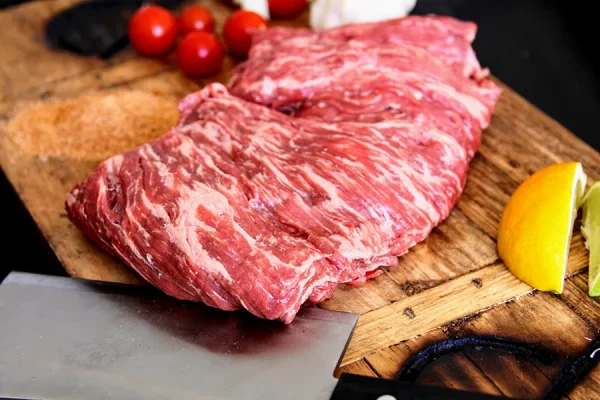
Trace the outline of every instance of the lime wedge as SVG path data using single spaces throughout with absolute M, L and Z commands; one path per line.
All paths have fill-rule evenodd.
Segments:
M 582 226 L 581 230 L 586 242 L 586 246 L 589 250 L 590 254 L 589 267 L 589 285 L 588 290 L 590 296 L 600 296 L 600 181 L 593 184 L 582 199 L 582 207 L 583 211 L 582 220 Z

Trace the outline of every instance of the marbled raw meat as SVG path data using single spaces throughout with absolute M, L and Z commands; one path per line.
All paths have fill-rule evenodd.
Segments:
M 290 324 L 302 304 L 315 304 L 329 297 L 338 284 L 363 282 L 377 273 L 378 266 L 395 266 L 397 257 L 425 238 L 450 212 L 464 188 L 469 162 L 478 148 L 482 130 L 488 125 L 500 90 L 483 76 L 478 64 L 467 74 L 463 66 L 473 64 L 468 50 L 459 62 L 462 45 L 441 55 L 422 46 L 435 32 L 422 27 L 423 38 L 407 43 L 366 37 L 360 41 L 360 27 L 346 27 L 353 35 L 339 36 L 340 29 L 328 34 L 277 29 L 258 38 L 249 60 L 238 69 L 229 86 L 213 83 L 181 100 L 179 123 L 164 136 L 127 153 L 108 158 L 87 180 L 78 184 L 68 196 L 66 207 L 72 221 L 86 234 L 169 295 L 228 310 L 243 308 L 262 318 L 279 319 Z M 471 29 L 471 25 L 447 19 L 436 19 L 432 26 L 443 24 Z M 371 24 L 364 25 L 365 32 L 379 31 Z M 464 33 L 469 44 L 473 34 Z

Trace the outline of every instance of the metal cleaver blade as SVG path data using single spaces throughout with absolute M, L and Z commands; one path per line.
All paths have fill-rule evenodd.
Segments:
M 302 309 L 292 324 L 261 320 L 245 312 L 225 312 L 194 303 L 180 301 L 166 296 L 153 288 L 97 282 L 70 278 L 12 272 L 0 286 L 0 397 L 30 399 L 274 399 L 329 399 L 337 382 L 333 374 L 357 321 L 357 315 L 311 308 Z
M 358 315 L 311 308 L 302 309 L 292 324 L 261 320 L 244 311 L 225 312 L 194 303 L 180 301 L 162 294 L 154 288 L 106 283 L 69 278 L 12 272 L 0 286 L 0 399 L 50 400 L 79 399 L 91 400 L 106 399 L 216 399 L 317 399 L 346 400 L 447 399 L 496 399 L 500 397 L 489 395 L 344 373 L 337 381 L 333 375 L 358 319 Z

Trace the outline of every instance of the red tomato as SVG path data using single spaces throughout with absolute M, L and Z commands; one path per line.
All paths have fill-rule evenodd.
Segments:
M 304 10 L 308 3 L 307 0 L 268 0 L 269 10 L 270 14 L 274 17 L 283 17 L 283 18 L 296 16 L 297 15 Z
M 150 56 L 156 56 L 164 53 L 171 49 L 175 42 L 178 33 L 177 20 L 173 14 L 165 8 L 158 6 L 143 6 L 134 13 L 129 22 L 128 27 L 128 36 L 133 47 L 140 53 Z
M 231 14 L 226 21 L 223 30 L 223 38 L 230 52 L 241 57 L 246 57 L 251 46 L 252 35 L 255 31 L 267 28 L 267 23 L 261 16 L 254 12 L 243 10 L 238 10 Z
M 180 18 L 181 30 L 183 34 L 196 31 L 202 31 L 212 33 L 215 28 L 215 21 L 211 13 L 207 8 L 200 6 L 188 6 L 181 11 Z
M 182 39 L 177 48 L 176 55 L 181 69 L 186 75 L 196 77 L 213 74 L 219 70 L 222 66 L 225 54 L 223 46 L 219 40 L 214 34 L 205 32 L 193 32 L 188 34 Z

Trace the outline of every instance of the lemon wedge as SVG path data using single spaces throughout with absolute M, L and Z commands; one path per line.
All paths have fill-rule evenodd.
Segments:
M 564 288 L 564 280 L 574 222 L 586 184 L 586 176 L 580 162 L 565 162 L 551 165 L 536 172 L 523 182 L 512 195 L 503 212 L 498 230 L 498 252 L 508 269 L 518 278 L 538 290 L 562 293 Z
M 587 192 L 582 200 L 582 226 L 581 230 L 586 242 L 586 246 L 589 250 L 590 254 L 589 265 L 589 282 L 588 291 L 590 296 L 600 296 L 600 181 L 593 184 Z

